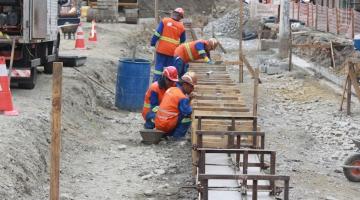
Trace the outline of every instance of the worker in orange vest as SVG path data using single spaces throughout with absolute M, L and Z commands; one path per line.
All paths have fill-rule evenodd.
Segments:
M 155 126 L 153 121 L 155 117 L 155 115 L 156 111 L 157 113 L 158 107 L 162 101 L 164 94 L 168 88 L 176 86 L 175 85 L 175 84 L 178 80 L 178 74 L 176 69 L 173 65 L 168 67 L 164 68 L 164 70 L 161 77 L 156 82 L 152 83 L 148 90 L 147 90 L 144 101 L 144 105 L 142 113 L 142 115 L 145 121 L 144 128 L 147 129 L 153 129 Z
M 161 76 L 164 66 L 172 66 L 174 63 L 174 52 L 176 48 L 182 43 L 186 41 L 186 37 L 184 25 L 180 21 L 184 16 L 184 10 L 181 8 L 176 8 L 173 12 L 171 18 L 164 18 L 159 24 L 152 38 L 151 42 L 151 46 L 156 46 L 156 53 L 155 68 L 153 82 L 157 81 Z
M 197 79 L 194 72 L 188 72 L 183 76 L 176 87 L 172 87 L 167 90 L 156 114 L 155 121 L 155 128 L 164 132 L 168 134 L 166 135 L 172 136 L 176 139 L 184 137 L 191 124 L 191 120 L 192 108 L 190 104 L 190 100 L 188 96 L 193 92 L 195 84 L 197 83 Z
M 186 43 L 183 44 L 176 48 L 174 54 L 175 59 L 174 66 L 177 68 L 179 76 L 180 77 L 186 73 L 189 67 L 188 63 L 199 59 L 204 59 L 205 62 L 211 64 L 215 64 L 211 61 L 210 56 L 210 52 L 211 50 L 215 50 L 219 43 L 215 38 L 212 38 L 208 40 L 198 40 Z

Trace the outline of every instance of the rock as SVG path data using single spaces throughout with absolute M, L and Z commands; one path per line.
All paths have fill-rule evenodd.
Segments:
M 335 173 L 343 173 L 343 171 L 338 169 L 334 170 Z
M 120 151 L 126 150 L 127 146 L 125 145 L 119 145 L 118 148 L 119 152 Z
M 147 174 L 149 175 L 142 176 L 141 179 L 143 180 L 147 180 L 153 177 L 153 175 L 151 174 Z
M 142 172 L 137 175 L 141 177 L 149 174 L 150 174 L 150 172 Z
M 156 169 L 158 170 L 154 170 L 154 173 L 158 175 L 164 175 L 166 173 L 165 170 L 161 169 Z
M 282 72 L 281 68 L 279 67 L 272 66 L 268 66 L 266 69 L 266 74 L 271 75 L 278 74 Z
M 328 196 L 324 199 L 327 200 L 337 200 L 337 199 L 331 196 Z
M 152 196 L 154 192 L 153 190 L 145 190 L 144 195 L 147 196 Z
M 157 188 L 161 189 L 165 189 L 169 187 L 169 184 L 163 184 L 165 185 L 161 185 Z

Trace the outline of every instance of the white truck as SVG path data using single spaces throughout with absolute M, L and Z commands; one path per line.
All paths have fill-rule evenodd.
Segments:
M 35 87 L 37 75 L 37 66 L 44 66 L 44 73 L 48 74 L 52 74 L 52 63 L 56 60 L 60 38 L 57 25 L 59 6 L 64 1 L 52 0 L 0 0 L 0 56 L 6 57 L 8 68 L 11 62 L 10 62 L 13 56 L 13 65 L 11 72 L 11 78 L 12 82 L 18 83 L 19 88 L 32 89 Z M 12 41 L 15 41 L 15 46 L 12 57 L 11 55 L 13 43 Z

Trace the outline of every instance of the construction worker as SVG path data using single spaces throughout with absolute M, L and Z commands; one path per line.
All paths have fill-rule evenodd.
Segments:
M 189 67 L 188 63 L 199 59 L 204 59 L 205 63 L 213 64 L 213 63 L 210 58 L 210 52 L 211 50 L 215 50 L 219 43 L 215 38 L 212 38 L 208 40 L 198 40 L 187 43 L 185 43 L 176 48 L 174 55 L 175 59 L 174 66 L 177 68 L 179 76 L 180 77 L 186 73 Z
M 173 12 L 171 18 L 165 18 L 161 21 L 156 30 L 152 38 L 151 42 L 151 46 L 156 46 L 156 53 L 155 68 L 153 82 L 157 81 L 161 76 L 164 66 L 172 66 L 174 63 L 174 52 L 176 48 L 182 43 L 186 41 L 186 37 L 184 25 L 180 21 L 184 16 L 184 10 L 181 8 L 176 8 Z
M 185 136 L 186 133 L 191 124 L 191 120 L 192 108 L 190 104 L 190 100 L 188 96 L 192 93 L 194 89 L 194 85 L 198 82 L 194 72 L 189 72 L 182 76 L 177 87 L 172 87 L 167 90 L 156 114 L 155 120 L 155 128 L 164 132 L 169 136 L 172 136 L 176 139 L 178 139 Z
M 153 121 L 155 117 L 155 114 L 163 98 L 164 94 L 168 88 L 176 86 L 175 85 L 175 84 L 178 80 L 178 74 L 176 69 L 174 66 L 170 66 L 165 68 L 162 74 L 162 77 L 155 82 L 151 84 L 151 85 L 147 91 L 145 96 L 144 105 L 142 113 L 142 115 L 145 121 L 144 128 L 147 129 L 151 129 L 155 128 L 154 122 Z

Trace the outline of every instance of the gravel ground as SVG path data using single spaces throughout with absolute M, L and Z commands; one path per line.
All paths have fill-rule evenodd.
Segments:
M 78 54 L 88 56 L 87 64 L 79 68 L 81 74 L 70 68 L 64 68 L 63 87 L 63 113 L 61 167 L 61 200 L 77 199 L 185 199 L 191 199 L 195 194 L 195 190 L 180 189 L 184 186 L 192 186 L 191 167 L 191 142 L 185 141 L 178 143 L 163 141 L 160 145 L 154 146 L 143 145 L 138 131 L 142 126 L 142 118 L 140 113 L 134 113 L 117 110 L 114 106 L 114 95 L 108 92 L 87 79 L 83 75 L 91 76 L 108 88 L 115 91 L 116 73 L 118 59 L 132 55 L 129 51 L 135 40 L 139 46 L 137 50 L 137 56 L 143 58 L 152 58 L 151 48 L 143 44 L 149 30 L 138 25 L 112 24 L 98 24 L 97 30 L 99 41 L 96 46 L 92 45 L 88 46 L 88 51 L 74 51 L 74 41 L 64 40 L 61 44 L 61 54 Z M 0 148 L 1 152 L 0 163 L 0 199 L 8 200 L 17 199 L 31 200 L 48 199 L 49 169 L 50 120 L 51 100 L 51 76 L 40 74 L 35 90 L 27 90 L 13 89 L 14 100 L 15 106 L 20 110 L 20 116 L 11 118 L 0 115 Z M 90 24 L 85 24 L 85 32 L 89 31 Z M 141 30 L 142 34 L 139 40 L 139 34 L 133 34 Z
M 353 113 L 350 117 L 344 112 L 338 111 L 341 97 L 323 83 L 324 81 L 308 75 L 299 69 L 295 69 L 294 71 L 272 76 L 261 74 L 262 83 L 259 89 L 259 102 L 258 106 L 259 124 L 266 133 L 266 148 L 277 151 L 277 173 L 291 176 L 291 199 L 335 199 L 340 200 L 357 199 L 360 194 L 359 184 L 350 182 L 343 175 L 341 166 L 347 157 L 355 151 L 351 138 L 359 138 L 360 123 L 360 108 L 357 102 L 353 107 Z M 247 57 L 253 66 L 257 66 L 259 57 L 274 55 L 271 51 L 261 52 L 255 50 L 256 41 L 250 41 L 243 44 L 248 47 Z M 241 86 L 246 102 L 252 103 L 252 81 L 246 72 L 245 81 Z M 236 75 L 238 74 L 235 66 L 228 68 Z M 239 53 L 233 51 L 227 58 L 232 58 Z

